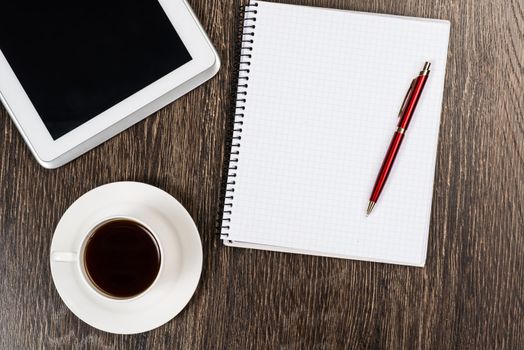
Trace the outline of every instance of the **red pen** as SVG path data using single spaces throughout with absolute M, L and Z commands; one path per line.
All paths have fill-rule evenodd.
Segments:
M 388 177 L 401 144 L 414 112 L 417 104 L 430 72 L 430 62 L 425 62 L 423 69 L 419 74 L 412 82 L 403 102 L 398 116 L 400 119 L 377 178 L 372 192 L 367 210 L 367 216 L 371 213 L 379 197 Z

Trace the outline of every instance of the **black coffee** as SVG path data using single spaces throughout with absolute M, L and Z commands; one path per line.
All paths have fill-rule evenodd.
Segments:
M 103 224 L 94 231 L 86 243 L 84 259 L 86 271 L 92 283 L 102 291 L 111 296 L 119 298 L 128 298 L 139 294 L 147 289 L 154 281 L 160 269 L 160 252 L 156 240 L 148 229 L 136 222 L 123 219 L 117 219 Z

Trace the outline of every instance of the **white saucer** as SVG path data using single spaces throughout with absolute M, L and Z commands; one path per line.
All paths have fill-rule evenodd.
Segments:
M 134 182 L 117 182 L 98 187 L 86 193 L 73 203 L 64 214 L 55 231 L 51 246 L 51 252 L 74 252 L 92 226 L 108 217 L 115 216 L 133 217 L 148 225 L 157 235 L 160 244 L 163 248 L 163 257 L 164 267 L 152 288 L 142 296 L 128 301 L 117 301 L 104 297 L 87 287 L 75 263 L 68 263 L 51 261 L 51 271 L 54 283 L 60 296 L 72 312 L 82 320 L 95 328 L 108 332 L 120 334 L 132 334 L 148 331 L 164 324 L 177 315 L 188 303 L 195 291 L 199 281 L 203 262 L 201 241 L 195 224 L 186 210 L 177 200 L 167 193 L 150 185 Z

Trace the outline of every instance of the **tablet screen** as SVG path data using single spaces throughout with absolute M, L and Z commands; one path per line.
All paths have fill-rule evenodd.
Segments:
M 37 1 L 6 1 L 1 5 L 0 36 L 0 48 L 53 138 L 60 137 L 133 94 L 190 61 L 192 58 L 157 0 L 141 0 Z

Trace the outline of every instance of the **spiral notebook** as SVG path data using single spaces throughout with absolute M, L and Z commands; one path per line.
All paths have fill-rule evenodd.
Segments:
M 237 101 L 232 123 L 231 155 L 227 164 L 224 188 L 224 204 L 220 222 L 220 235 L 226 245 L 418 266 L 425 265 L 430 218 L 437 147 L 450 25 L 448 21 L 364 13 L 254 1 L 246 5 L 240 25 Z M 398 111 L 409 85 L 427 60 L 432 62 L 432 70 L 388 182 L 372 214 L 367 218 L 366 210 L 373 185 L 396 125 Z

